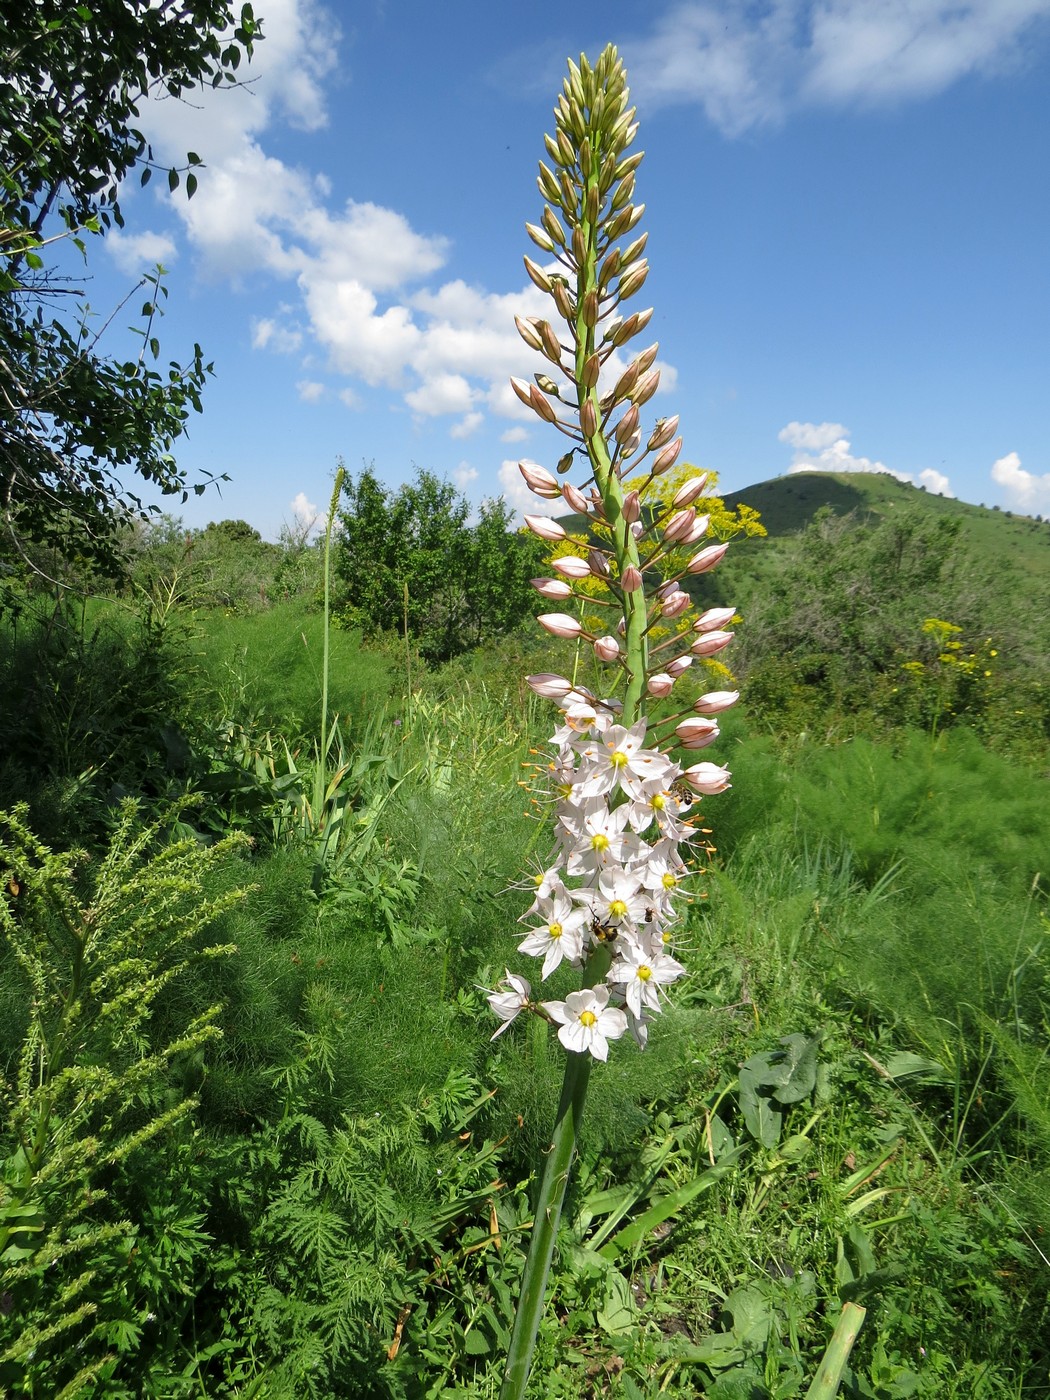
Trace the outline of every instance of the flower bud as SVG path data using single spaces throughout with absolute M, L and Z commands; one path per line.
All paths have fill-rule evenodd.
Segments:
M 551 294 L 554 300 L 557 309 L 562 318 L 568 322 L 573 321 L 575 316 L 575 306 L 564 279 L 559 279 L 552 282 Z
M 692 643 L 690 650 L 694 656 L 703 657 L 712 655 L 723 649 L 733 639 L 733 632 L 717 631 L 700 634 L 697 640 Z
M 693 625 L 694 629 L 699 632 L 708 632 L 722 627 L 733 619 L 736 614 L 735 607 L 710 608 L 701 615 Z
M 537 620 L 542 627 L 553 635 L 560 637 L 573 639 L 579 637 L 584 630 L 581 623 L 575 618 L 567 614 L 561 613 L 539 615 Z
M 648 237 L 648 233 L 646 232 L 628 246 L 622 255 L 621 266 L 627 268 L 640 257 L 647 243 Z
M 537 323 L 537 330 L 541 338 L 541 350 L 552 363 L 561 365 L 562 347 L 549 321 L 542 320 Z
M 551 281 L 547 274 L 530 258 L 526 257 L 523 260 L 528 275 L 535 285 L 544 292 L 551 292 Z
M 591 570 L 587 560 L 575 555 L 565 555 L 551 561 L 551 567 L 566 577 L 574 579 L 582 579 L 591 576 Z
M 654 394 L 658 387 L 660 379 L 660 373 L 659 369 L 653 369 L 643 376 L 637 384 L 631 396 L 634 404 L 640 406 L 647 402 Z
M 557 415 L 555 410 L 544 393 L 538 385 L 531 385 L 529 389 L 529 404 L 541 419 L 552 424 L 557 421 Z
M 561 206 L 561 192 L 558 182 L 550 169 L 540 162 L 537 182 L 542 196 L 556 206 Z
M 607 635 L 596 640 L 593 645 L 595 653 L 602 662 L 611 662 L 617 660 L 620 654 L 620 646 L 615 638 Z
M 538 673 L 525 678 L 530 688 L 538 695 L 544 698 L 559 699 L 563 698 L 571 692 L 573 688 L 572 683 L 567 679 L 552 673 Z
M 560 474 L 564 474 L 572 468 L 575 453 L 571 450 L 561 457 L 556 465 L 556 469 Z
M 691 654 L 686 654 L 676 658 L 667 664 L 666 670 L 669 675 L 676 679 L 692 664 L 693 658 Z
M 660 672 L 649 677 L 647 683 L 647 690 L 650 696 L 657 698 L 665 698 L 670 692 L 674 684 L 675 677 L 666 672 Z
M 710 517 L 704 513 L 703 515 L 697 515 L 688 530 L 682 535 L 680 543 L 685 546 L 690 546 L 700 541 L 707 532 L 710 524 Z
M 596 353 L 587 358 L 584 366 L 581 381 L 582 386 L 590 390 L 597 385 L 602 366 L 600 356 Z
M 592 327 L 596 325 L 600 315 L 599 297 L 597 291 L 593 288 L 585 293 L 582 306 L 582 317 L 585 324 Z
M 739 693 L 735 691 L 713 691 L 700 696 L 693 704 L 693 709 L 697 714 L 706 715 L 711 715 L 719 713 L 735 704 L 739 697 Z
M 565 233 L 549 206 L 545 206 L 541 221 L 543 227 L 554 242 L 560 246 L 564 246 L 566 241 Z
M 534 323 L 515 315 L 515 324 L 520 335 L 530 349 L 542 351 L 543 345 Z
M 588 562 L 591 573 L 598 578 L 607 580 L 610 576 L 610 569 L 607 558 L 599 549 L 591 548 L 588 552 Z
M 617 293 L 621 301 L 625 300 L 638 291 L 647 279 L 649 268 L 647 260 L 642 259 L 619 278 Z
M 673 513 L 663 527 L 662 532 L 666 542 L 677 542 L 683 539 L 694 523 L 696 514 L 691 506 Z
M 614 429 L 614 435 L 617 442 L 620 446 L 624 446 L 637 430 L 640 414 L 637 405 L 632 404 L 619 421 Z
M 579 418 L 581 431 L 586 439 L 592 439 L 598 433 L 598 418 L 594 403 L 591 398 L 587 398 L 579 407 Z
M 533 493 L 544 499 L 560 499 L 562 493 L 560 485 L 552 475 L 543 468 L 533 463 L 522 460 L 518 462 L 518 468 L 528 487 Z
M 571 483 L 567 482 L 562 485 L 562 496 L 571 509 L 576 513 L 584 515 L 588 514 L 588 501 L 581 491 Z
M 716 545 L 712 545 L 702 550 L 690 560 L 687 566 L 688 573 L 697 574 L 706 572 L 715 567 L 724 556 L 728 548 L 728 543 L 721 543 Z
M 570 584 L 563 580 L 544 578 L 535 578 L 530 581 L 532 586 L 542 596 L 553 601 L 563 601 L 572 596 L 572 589 Z
M 676 726 L 675 733 L 683 747 L 690 749 L 699 749 L 707 746 L 718 737 L 719 727 L 714 720 L 702 717 L 685 719 Z
M 620 584 L 624 592 L 633 592 L 642 586 L 643 580 L 640 571 L 633 565 L 628 565 L 624 570 L 621 576 Z
M 621 514 L 628 523 L 633 523 L 641 518 L 641 503 L 639 494 L 637 490 L 630 490 L 625 495 L 621 507 Z
M 544 251 L 550 253 L 554 253 L 554 243 L 544 230 L 538 226 L 527 222 L 525 226 L 528 235 L 535 244 Z
M 637 381 L 639 372 L 637 361 L 634 361 L 627 367 L 618 380 L 614 388 L 612 397 L 614 404 L 629 397 L 634 386 Z
M 668 595 L 661 605 L 661 615 L 668 620 L 679 616 L 691 606 L 691 599 L 688 593 L 681 590 L 675 590 Z
M 731 786 L 729 779 L 731 775 L 728 769 L 709 762 L 702 762 L 685 769 L 681 775 L 694 791 L 707 795 L 715 795 L 724 791 Z
M 682 438 L 678 437 L 661 450 L 654 459 L 649 472 L 653 477 L 657 477 L 674 465 L 682 448 Z
M 562 526 L 549 517 L 525 514 L 523 518 L 528 529 L 540 538 L 553 542 L 560 542 L 566 538 L 566 532 Z
M 647 446 L 650 451 L 657 451 L 669 444 L 676 434 L 679 423 L 679 415 L 673 415 L 672 417 L 658 420 Z
M 655 342 L 637 356 L 637 361 L 640 375 L 645 373 L 654 365 L 659 349 L 659 343 Z
M 681 508 L 693 504 L 702 494 L 706 486 L 708 478 L 706 472 L 691 478 L 682 485 L 673 497 L 672 504 L 673 508 Z

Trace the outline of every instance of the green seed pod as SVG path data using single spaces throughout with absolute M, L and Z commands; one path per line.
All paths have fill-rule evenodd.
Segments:
M 564 474 L 571 470 L 575 456 L 575 452 L 570 450 L 560 458 L 557 464 L 556 469 L 559 474 Z
M 551 397 L 560 398 L 560 389 L 558 384 L 549 376 L 541 372 L 534 373 L 535 384 L 541 389 L 543 393 Z
M 637 152 L 623 159 L 616 167 L 614 179 L 621 180 L 628 175 L 634 173 L 644 158 L 644 152 Z
M 585 137 L 579 148 L 579 162 L 581 174 L 585 180 L 590 180 L 592 165 L 592 155 L 590 139 Z
M 576 153 L 565 131 L 560 129 L 557 138 L 557 143 L 561 157 L 559 164 L 563 167 L 570 168 L 574 166 L 576 161 Z

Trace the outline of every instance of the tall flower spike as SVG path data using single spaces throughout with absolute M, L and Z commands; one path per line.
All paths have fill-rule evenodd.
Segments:
M 640 1045 L 684 967 L 665 950 L 689 881 L 690 816 L 699 795 L 722 791 L 729 783 L 728 770 L 709 762 L 683 768 L 671 750 L 695 751 L 718 738 L 717 713 L 735 700 L 733 692 L 710 691 L 691 709 L 661 715 L 677 678 L 729 643 L 729 608 L 698 614 L 684 582 L 717 566 L 726 545 L 708 545 L 682 564 L 682 556 L 710 527 L 698 508 L 707 479 L 698 474 L 663 495 L 661 479 L 682 451 L 676 415 L 643 429 L 643 412 L 661 388 L 654 343 L 613 373 L 609 359 L 644 331 L 654 313 L 623 307 L 646 282 L 645 235 L 633 233 L 645 210 L 633 197 L 641 154 L 630 151 L 637 131 L 622 63 L 611 45 L 595 63 L 572 64 L 555 111 L 556 130 L 544 143 L 551 166 L 540 164 L 541 222 L 527 228 L 532 241 L 561 266 L 552 273 L 525 259 L 532 283 L 551 298 L 550 315 L 517 322 L 522 338 L 544 361 L 533 382 L 511 381 L 516 396 L 575 444 L 558 462 L 559 477 L 580 466 L 579 483 L 565 482 L 532 463 L 519 464 L 528 487 L 543 499 L 562 499 L 591 529 L 587 559 L 565 552 L 550 562 L 554 578 L 534 581 L 544 597 L 559 599 L 571 583 L 584 608 L 580 616 L 547 612 L 537 620 L 549 634 L 589 643 L 603 698 L 558 675 L 530 676 L 531 689 L 554 700 L 564 714 L 552 738 L 553 838 L 543 877 L 550 894 L 537 894 L 519 950 L 542 959 L 541 978 L 567 962 L 580 969 L 581 986 L 562 1000 L 538 1003 L 515 985 L 490 997 L 493 1010 L 507 1025 L 523 1008 L 553 1021 L 567 1056 L 565 1084 L 544 1171 L 501 1400 L 522 1400 L 589 1071 L 630 1028 Z M 621 621 L 595 626 L 586 615 L 587 599 L 603 589 Z M 566 529 L 546 516 L 529 515 L 525 523 L 534 534 L 564 549 Z M 667 564 L 667 580 L 653 576 L 661 560 Z

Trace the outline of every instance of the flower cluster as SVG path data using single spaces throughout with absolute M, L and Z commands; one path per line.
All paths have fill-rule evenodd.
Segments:
M 546 363 L 533 381 L 511 380 L 516 397 L 569 442 L 553 473 L 530 461 L 518 464 L 528 489 L 550 509 L 554 502 L 586 522 L 587 544 L 574 554 L 565 525 L 545 514 L 525 515 L 526 528 L 554 546 L 551 577 L 532 581 L 543 599 L 570 610 L 545 613 L 537 620 L 550 635 L 574 640 L 616 676 L 606 700 L 556 674 L 529 677 L 532 690 L 557 702 L 563 713 L 550 770 L 557 805 L 550 867 L 540 874 L 519 950 L 542 959 L 543 978 L 564 962 L 581 970 L 581 988 L 561 1001 L 534 1002 L 529 982 L 514 973 L 488 999 L 504 1031 L 524 1008 L 554 1021 L 566 1049 L 605 1060 L 609 1042 L 630 1031 L 644 1045 L 650 1018 L 661 1009 L 661 993 L 685 971 L 671 951 L 677 901 L 689 893 L 688 852 L 698 796 L 727 788 L 729 772 L 714 763 L 678 764 L 671 750 L 702 750 L 718 736 L 717 715 L 737 699 L 735 691 L 707 691 L 678 712 L 652 718 L 695 662 L 698 669 L 730 642 L 733 608 L 693 609 L 693 583 L 721 562 L 725 540 L 707 541 L 711 518 L 702 511 L 708 478 L 675 469 L 682 447 L 677 417 L 660 418 L 645 437 L 640 412 L 660 387 L 656 343 L 624 363 L 622 349 L 650 323 L 652 311 L 620 312 L 647 280 L 646 235 L 633 235 L 645 207 L 632 203 L 639 154 L 627 154 L 637 130 L 619 57 L 609 47 L 595 66 L 573 63 L 555 111 L 556 133 L 544 139 L 552 167 L 540 164 L 539 187 L 546 202 L 540 222 L 526 231 L 550 261 L 524 260 L 529 278 L 551 298 L 560 327 L 542 316 L 517 319 L 520 336 Z M 596 608 L 609 608 L 608 629 L 589 621 Z M 566 475 L 582 462 L 587 474 L 573 483 Z
M 542 959 L 542 979 L 564 962 L 588 970 L 595 982 L 561 1001 L 543 1002 L 540 1009 L 559 1025 L 559 1038 L 567 1049 L 607 1059 L 608 1043 L 630 1029 L 640 1046 L 646 1042 L 650 1017 L 661 1010 L 661 992 L 686 971 L 671 953 L 677 900 L 688 893 L 691 874 L 683 853 L 693 839 L 691 822 L 698 794 L 723 791 L 729 784 L 729 771 L 709 762 L 684 768 L 657 747 L 646 747 L 646 721 L 627 727 L 617 721 L 617 702 L 601 702 L 563 677 L 540 675 L 528 678 L 536 693 L 558 698 L 565 720 L 552 737 L 557 753 L 549 768 L 557 795 L 554 860 L 534 878 L 534 900 L 522 920 L 531 926 L 518 950 Z M 492 993 L 489 1003 L 503 1022 L 495 1034 L 500 1035 L 523 1009 L 534 1006 L 528 981 L 507 972 L 509 990 Z M 713 692 L 702 698 L 712 709 L 724 709 L 736 699 L 735 692 Z M 707 720 L 706 742 L 718 735 L 717 723 Z

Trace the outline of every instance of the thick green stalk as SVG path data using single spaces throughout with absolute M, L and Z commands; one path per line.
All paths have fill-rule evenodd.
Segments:
M 592 1062 L 588 1054 L 569 1053 L 560 1102 L 536 1206 L 534 1225 L 499 1400 L 521 1400 L 525 1393 L 533 1351 L 544 1307 L 547 1281 L 556 1241 L 559 1222 L 587 1090 Z

